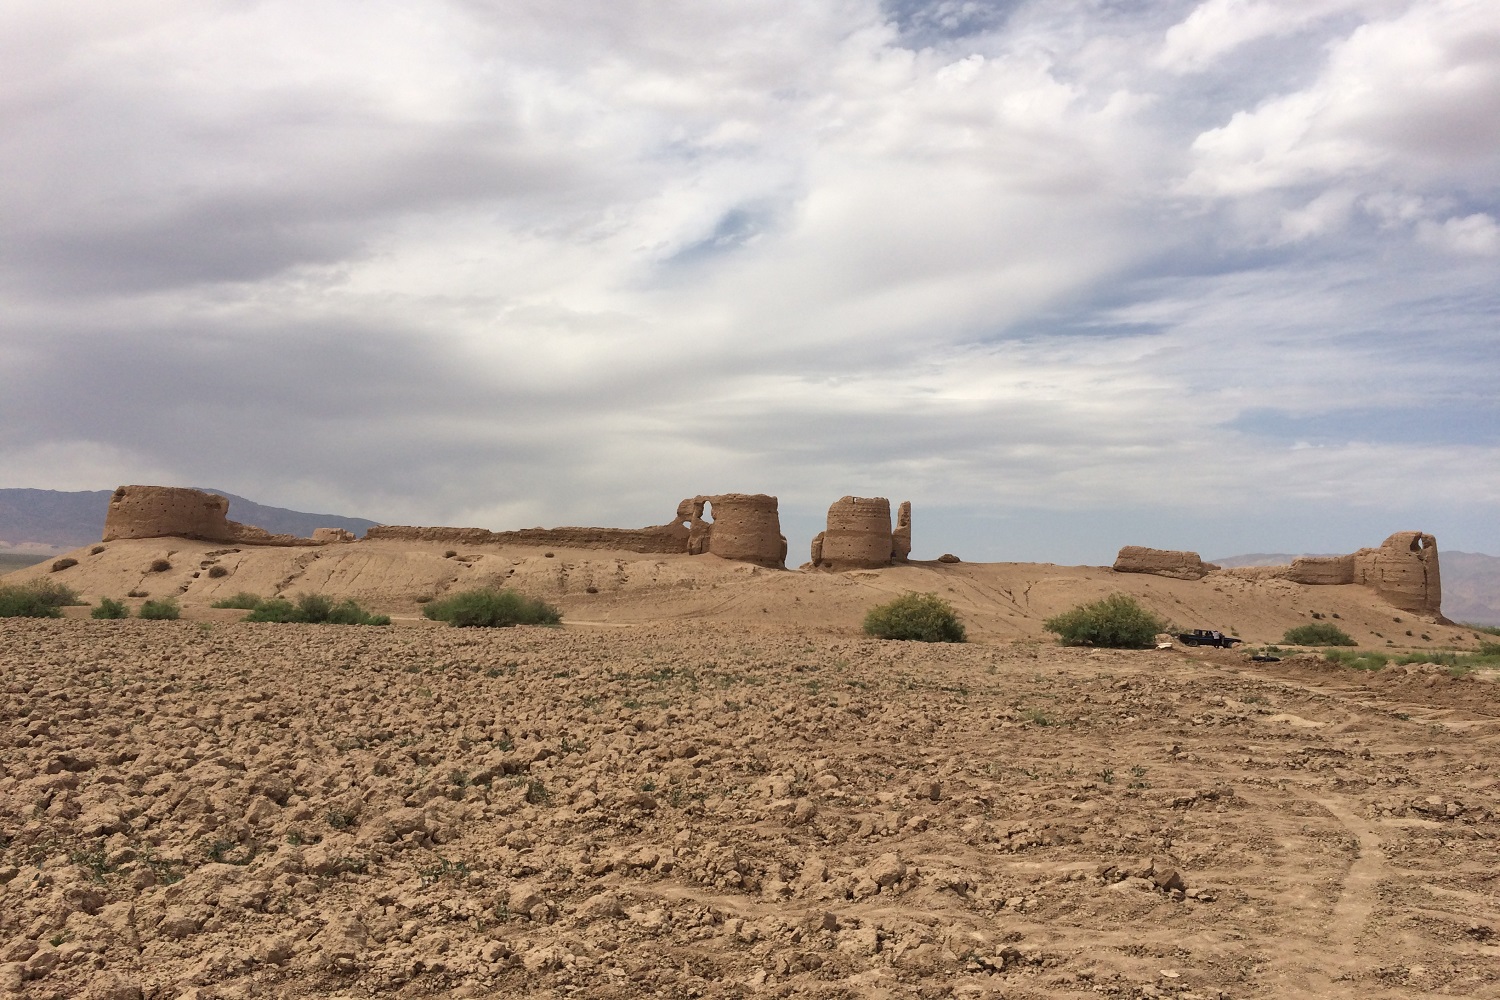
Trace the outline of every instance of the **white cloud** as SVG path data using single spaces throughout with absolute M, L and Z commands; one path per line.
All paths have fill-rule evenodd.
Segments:
M 1396 18 L 1369 21 L 1332 45 L 1320 76 L 1309 86 L 1266 99 L 1253 110 L 1240 110 L 1223 126 L 1203 132 L 1192 145 L 1198 163 L 1186 182 L 1188 191 L 1232 197 L 1304 184 L 1360 178 L 1377 191 L 1436 182 L 1470 182 L 1490 187 L 1500 164 L 1500 8 L 1486 0 L 1432 0 L 1415 4 Z
M 1154 64 L 1177 74 L 1207 70 L 1225 55 L 1246 44 L 1260 39 L 1284 36 L 1306 28 L 1309 24 L 1365 5 L 1358 0 L 1204 0 L 1183 20 L 1168 30 Z
M 494 519 L 486 524 L 651 523 L 684 494 L 722 489 L 765 490 L 814 513 L 846 491 L 909 496 L 924 504 L 1113 511 L 1122 505 L 1244 514 L 1268 504 L 1322 503 L 1361 462 L 1382 463 L 1380 495 L 1411 500 L 1492 452 L 1456 436 L 1428 460 L 1409 444 L 1375 441 L 1291 458 L 1290 444 L 1232 428 L 1245 410 L 1412 405 L 1493 369 L 1496 117 L 1491 7 L 1473 3 L 1204 3 L 1193 8 L 1026 4 L 965 34 L 948 7 L 898 21 L 873 0 L 533 4 L 427 0 L 397 8 L 324 0 L 224 6 L 13 4 L 0 13 L 0 45 L 17 67 L 0 102 L 0 376 L 0 422 L 17 431 L 5 467 L 35 486 L 153 478 L 213 484 L 257 499 L 404 520 Z M 1242 66 L 1260 39 L 1289 43 L 1253 75 Z M 1254 487 L 1266 475 L 1293 484 L 1270 501 Z
M 1425 220 L 1419 225 L 1418 232 L 1421 239 L 1451 252 L 1469 255 L 1491 257 L 1500 254 L 1500 227 L 1492 216 L 1482 213 L 1476 213 L 1468 216 L 1449 218 L 1440 223 Z

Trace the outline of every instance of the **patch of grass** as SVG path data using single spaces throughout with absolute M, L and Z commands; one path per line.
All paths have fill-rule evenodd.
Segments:
M 241 866 L 248 865 L 254 858 L 258 852 L 254 845 L 246 845 L 242 846 L 232 841 L 219 839 L 214 841 L 203 850 L 205 855 L 211 862 Z
M 427 603 L 423 608 L 423 615 L 433 621 L 444 621 L 455 627 L 510 627 L 518 625 L 535 625 L 554 626 L 562 621 L 561 611 L 539 599 L 530 597 L 510 589 L 499 590 L 484 588 L 460 592 L 445 598 Z
M 863 629 L 866 634 L 881 639 L 960 643 L 967 641 L 965 629 L 951 605 L 935 594 L 911 592 L 869 610 L 864 620 Z
M 130 610 L 122 601 L 106 598 L 101 598 L 98 604 L 91 612 L 91 619 L 112 620 L 126 619 L 130 617 Z
M 1324 653 L 1325 659 L 1354 669 L 1374 671 L 1382 669 L 1389 664 L 1391 657 L 1386 653 L 1375 651 L 1348 651 L 1336 649 L 1326 649 Z
M 77 565 L 79 560 L 69 557 L 55 560 L 51 566 L 50 571 L 55 573 Z
M 1041 727 L 1049 727 L 1053 725 L 1053 722 L 1045 713 L 1038 709 L 1026 709 L 1021 712 L 1023 719 Z
M 532 778 L 527 781 L 525 793 L 525 801 L 532 805 L 546 805 L 551 799 L 551 794 L 540 779 Z
M 229 597 L 214 602 L 209 606 L 220 609 L 236 609 L 253 611 L 261 605 L 263 599 L 257 595 L 247 592 L 241 592 Z
M 1116 593 L 1098 601 L 1078 606 L 1043 622 L 1044 628 L 1058 635 L 1060 644 L 1071 646 L 1090 646 L 1110 648 L 1141 649 L 1154 647 L 1156 634 L 1169 630 L 1167 622 L 1139 604 L 1132 596 Z
M 1327 622 L 1297 626 L 1289 629 L 1284 633 L 1282 641 L 1288 644 L 1304 646 L 1357 646 L 1356 641 L 1340 628 Z
M 83 603 L 73 589 L 54 581 L 35 580 L 15 585 L 0 585 L 0 617 L 61 617 L 61 607 Z
M 168 597 L 159 599 L 147 600 L 141 606 L 138 614 L 139 618 L 149 620 L 178 620 L 180 616 L 180 608 L 175 598 Z

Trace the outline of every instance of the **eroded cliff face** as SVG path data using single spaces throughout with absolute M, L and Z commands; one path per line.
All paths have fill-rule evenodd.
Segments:
M 833 504 L 828 511 L 826 529 L 814 538 L 811 547 L 811 562 L 814 567 L 835 570 L 885 567 L 896 561 L 907 561 L 911 547 L 911 506 L 908 501 L 900 504 L 896 529 L 892 528 L 890 500 L 882 497 L 868 498 L 845 496 Z
M 1141 573 L 1183 580 L 1199 580 L 1220 566 L 1203 562 L 1197 552 L 1178 550 L 1161 550 L 1140 546 L 1125 546 L 1120 549 L 1113 567 L 1116 572 Z
M 304 546 L 323 543 L 310 539 L 287 535 L 273 535 L 260 528 L 241 524 L 227 518 L 229 503 L 226 497 L 188 488 L 136 485 L 119 486 L 111 497 L 106 515 L 102 541 L 162 537 L 178 537 L 239 544 Z

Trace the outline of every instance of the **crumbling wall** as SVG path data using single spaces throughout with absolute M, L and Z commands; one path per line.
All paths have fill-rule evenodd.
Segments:
M 814 538 L 811 551 L 812 563 L 815 567 L 837 570 L 888 567 L 896 557 L 904 561 L 910 550 L 910 502 L 900 505 L 905 523 L 893 532 L 889 499 L 880 497 L 868 498 L 845 496 L 829 507 L 826 530 Z
M 1441 615 L 1441 588 L 1438 553 L 1434 536 L 1415 531 L 1405 531 L 1392 534 L 1377 548 L 1361 549 L 1352 555 L 1354 582 L 1371 588 L 1395 607 L 1415 613 Z
M 777 497 L 764 495 L 727 494 L 698 496 L 680 501 L 675 519 L 667 524 L 637 529 L 582 527 L 538 528 L 504 531 L 470 528 L 397 526 L 383 525 L 367 529 L 365 539 L 437 542 L 458 545 L 498 544 L 615 550 L 649 554 L 714 554 L 723 558 L 777 568 L 785 565 L 786 541 L 780 532 Z
M 107 510 L 102 540 L 166 537 L 180 537 L 216 542 L 257 545 L 306 546 L 323 543 L 311 539 L 281 534 L 273 535 L 260 528 L 241 524 L 227 518 L 229 502 L 225 497 L 190 488 L 135 485 L 119 486 L 112 495 Z
M 911 549 L 911 501 L 904 501 L 899 505 L 896 517 L 896 525 L 892 535 L 893 546 L 892 557 L 894 561 L 901 562 L 908 561 Z
M 229 501 L 221 496 L 187 488 L 135 485 L 119 486 L 109 500 L 102 540 L 166 537 L 180 537 L 214 541 L 228 541 L 230 537 L 227 516 Z
M 675 554 L 686 550 L 688 531 L 678 522 L 665 525 L 639 529 L 624 529 L 583 527 L 535 528 L 501 531 L 476 528 L 382 525 L 368 528 L 365 539 L 434 542 L 461 545 L 499 544 L 615 550 L 649 554 Z
M 1258 580 L 1279 579 L 1312 586 L 1361 584 L 1375 591 L 1382 599 L 1402 610 L 1441 618 L 1441 587 L 1438 552 L 1434 536 L 1413 530 L 1392 534 L 1379 547 L 1362 549 L 1350 555 L 1296 557 L 1290 566 L 1241 567 L 1221 571 L 1237 578 Z M 1198 579 L 1219 567 L 1199 561 L 1195 552 L 1170 552 L 1130 546 L 1121 549 L 1114 568 L 1118 571 L 1152 573 L 1184 579 Z
M 1182 580 L 1199 580 L 1220 566 L 1203 562 L 1197 552 L 1177 550 L 1161 550 L 1140 546 L 1125 546 L 1120 549 L 1113 567 L 1116 572 L 1137 573 L 1155 575 Z
M 1277 575 L 1293 582 L 1311 585 L 1347 585 L 1355 582 L 1355 557 L 1351 555 L 1338 556 L 1311 556 L 1294 558 L 1292 564 Z

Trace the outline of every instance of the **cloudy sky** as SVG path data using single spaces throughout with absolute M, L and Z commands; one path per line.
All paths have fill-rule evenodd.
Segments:
M 778 494 L 795 565 L 830 502 L 847 493 L 915 502 L 915 557 L 1107 563 L 1123 543 L 1227 553 L 1349 551 L 1406 528 L 1435 532 L 1441 548 L 1500 553 L 1500 4 L 1484 0 L 516 0 L 6 0 L 0 17 L 0 486 L 103 490 L 122 483 L 208 484 L 270 504 L 417 524 L 637 526 L 667 521 L 682 496 L 734 491 Z

